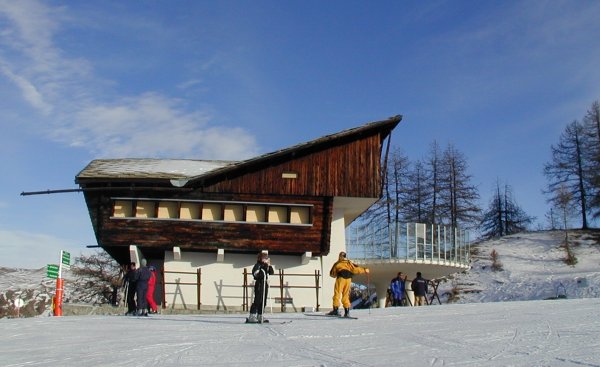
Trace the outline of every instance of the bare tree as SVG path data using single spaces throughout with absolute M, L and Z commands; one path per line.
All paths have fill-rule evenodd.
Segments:
M 595 101 L 587 112 L 583 120 L 585 125 L 589 125 L 590 128 L 596 132 L 593 135 L 598 143 L 600 143 L 600 101 Z
M 405 208 L 405 204 L 407 172 L 410 166 L 410 162 L 400 149 L 396 149 L 391 154 L 389 158 L 386 173 L 382 175 L 383 179 L 382 192 L 382 197 L 365 212 L 361 215 L 360 219 L 356 225 L 363 231 L 368 231 L 371 235 L 381 239 L 385 238 L 389 245 L 389 252 L 391 256 L 396 256 L 397 246 L 396 242 L 399 237 L 399 229 L 397 224 L 403 220 L 402 212 Z
M 391 250 L 391 256 L 394 257 L 397 255 L 397 251 L 399 234 L 399 224 L 403 218 L 401 212 L 406 206 L 407 202 L 406 198 L 407 194 L 407 178 L 410 167 L 410 162 L 408 158 L 400 149 L 396 149 L 392 156 L 392 163 L 390 167 L 390 172 L 388 172 L 389 180 L 387 196 L 391 199 L 388 202 L 388 222 L 389 226 Z
M 406 201 L 404 205 L 405 220 L 408 222 L 425 223 L 429 222 L 431 215 L 432 200 L 431 181 L 431 177 L 421 161 L 417 161 L 413 166 L 408 175 L 407 192 Z
M 480 225 L 480 229 L 484 238 L 490 238 L 503 236 L 505 233 L 505 223 L 503 217 L 504 206 L 499 182 L 497 182 L 496 191 L 489 203 L 488 210 L 483 213 L 482 221 Z
M 480 229 L 484 238 L 490 238 L 503 236 L 521 232 L 527 229 L 529 225 L 533 222 L 534 218 L 527 215 L 516 202 L 509 184 L 504 186 L 504 192 L 502 192 L 499 181 L 497 182 L 495 192 L 489 204 L 488 210 L 484 212 L 482 220 L 480 225 Z
M 565 185 L 562 185 L 558 188 L 556 204 L 561 208 L 563 217 L 563 226 L 565 234 L 565 239 L 564 246 L 566 254 L 565 262 L 570 265 L 575 265 L 577 262 L 577 260 L 571 249 L 569 242 L 567 221 L 568 219 L 573 197 L 571 192 L 567 188 Z
M 479 197 L 478 189 L 471 182 L 472 177 L 467 173 L 468 165 L 465 156 L 452 145 L 449 145 L 443 155 L 443 167 L 440 193 L 444 208 L 443 213 L 446 214 L 450 225 L 454 228 L 464 227 L 468 228 L 478 224 L 480 220 L 479 215 L 481 210 L 477 204 Z
M 586 173 L 590 172 L 589 163 L 585 160 L 584 151 L 585 136 L 583 126 L 575 120 L 567 126 L 561 136 L 558 144 L 551 147 L 552 155 L 552 161 L 547 163 L 544 168 L 544 173 L 549 181 L 546 192 L 550 197 L 549 201 L 555 205 L 559 205 L 561 190 L 566 190 L 572 197 L 573 201 L 577 204 L 581 217 L 582 229 L 588 229 L 587 213 L 588 211 L 588 196 L 589 180 Z
M 94 301 L 100 303 L 110 303 L 114 305 L 118 304 L 117 294 L 117 290 L 122 284 L 124 270 L 109 254 L 104 251 L 98 251 L 88 256 L 82 255 L 76 258 L 74 264 L 71 268 L 72 273 L 77 277 L 77 281 L 80 287 L 84 287 L 87 291 L 87 297 L 86 301 Z
M 526 231 L 535 219 L 535 217 L 527 215 L 523 209 L 518 205 L 512 189 L 509 185 L 505 185 L 504 194 L 504 206 L 505 210 L 504 213 L 505 231 L 507 235 Z
M 438 144 L 435 140 L 431 143 L 429 154 L 426 160 L 426 166 L 428 170 L 426 177 L 428 176 L 429 182 L 429 189 L 425 191 L 429 197 L 428 201 L 430 205 L 429 212 L 429 223 L 433 224 L 442 223 L 442 216 L 440 212 L 441 208 L 439 199 L 441 188 L 442 166 L 442 154 Z
M 583 126 L 586 133 L 586 146 L 584 152 L 586 152 L 586 158 L 589 162 L 589 173 L 587 176 L 589 181 L 590 211 L 595 219 L 600 217 L 600 103 L 595 101 L 583 119 Z
M 558 227 L 558 223 L 559 219 L 556 212 L 554 208 L 550 208 L 548 212 L 546 213 L 545 217 L 548 222 L 549 228 L 551 230 L 556 230 Z

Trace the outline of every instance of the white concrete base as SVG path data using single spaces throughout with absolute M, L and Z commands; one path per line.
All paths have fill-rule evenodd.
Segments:
M 368 282 L 375 287 L 379 301 L 379 307 L 385 307 L 385 300 L 391 280 L 396 276 L 398 272 L 402 272 L 407 275 L 408 279 L 406 286 L 407 292 L 412 305 L 414 303 L 414 298 L 411 299 L 412 291 L 410 288 L 410 281 L 415 278 L 417 272 L 421 272 L 423 277 L 430 280 L 442 278 L 442 277 L 469 269 L 469 265 L 461 265 L 455 262 L 437 261 L 421 261 L 397 259 L 376 259 L 372 260 L 356 260 L 355 262 L 360 265 L 370 269 L 369 279 L 362 275 L 355 277 L 355 281 L 364 284 Z M 380 302 L 383 298 L 384 302 Z

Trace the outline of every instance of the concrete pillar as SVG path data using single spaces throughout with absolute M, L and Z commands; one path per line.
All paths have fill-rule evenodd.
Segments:
M 386 301 L 387 295 L 388 284 L 384 282 L 378 282 L 373 284 L 375 286 L 378 302 L 378 308 L 385 308 Z
M 413 305 L 414 307 L 415 303 L 414 293 L 412 290 L 410 281 L 406 281 L 405 286 L 406 292 L 406 296 L 410 302 L 406 304 L 408 305 Z
M 129 248 L 130 258 L 130 262 L 135 262 L 137 267 L 140 268 L 141 266 L 141 261 L 142 257 L 140 251 L 136 245 L 130 245 Z

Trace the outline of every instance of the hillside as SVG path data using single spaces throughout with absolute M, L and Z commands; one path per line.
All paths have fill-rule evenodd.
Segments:
M 56 280 L 48 278 L 46 268 L 36 269 L 24 269 L 0 267 L 0 318 L 7 317 L 13 317 L 17 314 L 14 304 L 14 300 L 18 298 L 24 300 L 24 305 L 20 310 L 19 315 L 25 317 L 36 316 L 42 314 L 50 314 L 52 298 L 55 292 Z M 63 274 L 65 281 L 64 303 L 71 303 L 97 304 L 105 301 L 101 295 L 93 294 L 85 284 L 75 279 L 69 271 L 64 271 Z
M 508 301 L 540 300 L 552 298 L 595 298 L 600 297 L 600 231 L 577 231 L 569 231 L 569 241 L 577 262 L 572 266 L 565 264 L 566 252 L 564 246 L 564 231 L 544 231 L 523 233 L 507 236 L 494 240 L 486 241 L 472 245 L 472 267 L 469 271 L 451 276 L 439 285 L 438 292 L 443 302 L 466 303 Z M 493 249 L 498 255 L 497 259 L 501 264 L 501 270 L 493 271 L 491 255 Z
M 442 303 L 473 303 L 507 301 L 540 300 L 565 296 L 569 298 L 600 298 L 600 231 L 573 231 L 569 234 L 573 252 L 578 262 L 573 266 L 567 265 L 564 261 L 566 254 L 565 249 L 560 246 L 564 241 L 564 232 L 540 231 L 507 236 L 496 240 L 477 243 L 472 246 L 472 267 L 469 271 L 451 276 L 441 282 L 438 291 Z M 0 317 L 12 317 L 16 315 L 13 303 L 16 298 L 25 300 L 25 305 L 19 313 L 23 316 L 33 316 L 49 312 L 55 281 L 46 277 L 46 269 L 16 269 L 0 267 Z M 82 284 L 77 287 L 75 279 L 66 271 L 65 302 L 78 303 L 99 303 L 103 297 L 91 295 Z M 491 250 L 496 250 L 502 268 L 498 271 L 492 270 Z

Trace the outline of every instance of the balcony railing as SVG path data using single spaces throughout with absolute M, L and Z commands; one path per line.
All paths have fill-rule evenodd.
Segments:
M 469 264 L 470 243 L 468 231 L 444 225 L 437 225 L 418 223 L 397 223 L 390 226 L 357 225 L 349 227 L 346 231 L 346 241 L 348 253 L 351 258 L 368 260 L 381 259 L 403 259 L 409 262 L 450 262 L 464 264 Z

